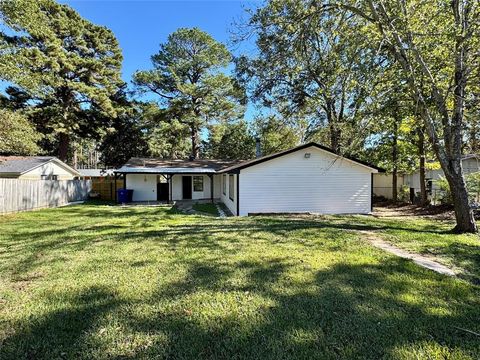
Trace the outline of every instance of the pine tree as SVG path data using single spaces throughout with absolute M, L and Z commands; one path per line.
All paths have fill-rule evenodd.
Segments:
M 92 106 L 100 109 L 105 113 L 115 117 L 115 109 L 112 105 L 111 98 L 122 84 L 120 73 L 122 55 L 117 40 L 111 31 L 104 27 L 96 25 L 84 19 L 76 12 L 68 6 L 59 4 L 52 0 L 5 0 L 0 3 L 0 14 L 8 30 L 0 33 L 0 78 L 13 84 L 29 94 L 35 109 L 41 112 L 45 127 L 51 131 L 58 141 L 58 156 L 63 160 L 67 159 L 71 140 L 82 125 L 95 132 L 95 126 L 89 126 L 89 117 L 84 115 L 84 110 Z

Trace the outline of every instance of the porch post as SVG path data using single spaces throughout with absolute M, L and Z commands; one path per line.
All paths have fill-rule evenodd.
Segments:
M 114 198 L 116 204 L 118 200 L 117 197 L 117 185 L 118 173 L 116 172 L 114 172 L 114 191 L 115 189 Z
M 214 183 L 213 174 L 208 174 L 208 175 L 210 179 L 210 189 L 211 201 L 213 204 L 214 200 L 214 186 L 213 181 Z
M 169 198 L 168 202 L 170 205 L 173 201 L 173 197 L 172 194 L 173 186 L 172 182 L 173 174 L 167 175 L 168 177 L 167 181 L 169 184 Z

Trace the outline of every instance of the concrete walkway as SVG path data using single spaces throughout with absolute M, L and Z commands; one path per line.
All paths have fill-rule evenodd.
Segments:
M 377 236 L 374 232 L 368 231 L 360 231 L 367 236 L 367 240 L 374 246 L 385 251 L 405 259 L 409 259 L 420 266 L 434 271 L 441 274 L 452 276 L 456 275 L 454 271 L 446 266 L 435 261 L 425 256 L 418 254 L 409 252 L 399 248 L 383 240 Z

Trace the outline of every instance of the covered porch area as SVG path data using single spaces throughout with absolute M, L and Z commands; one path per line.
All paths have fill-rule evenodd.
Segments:
M 219 175 L 209 171 L 201 171 L 193 172 L 186 169 L 172 171 L 169 169 L 156 170 L 148 169 L 148 171 L 129 171 L 121 169 L 115 172 L 115 177 L 123 179 L 123 188 L 133 190 L 132 202 L 136 203 L 147 202 L 154 202 L 172 204 L 177 201 L 207 200 L 213 203 L 215 199 L 220 199 L 220 191 L 221 179 Z

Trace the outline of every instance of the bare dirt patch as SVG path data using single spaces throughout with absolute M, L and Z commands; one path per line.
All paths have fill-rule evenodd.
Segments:
M 376 217 L 423 217 L 438 220 L 450 220 L 454 219 L 454 214 L 453 207 L 449 205 L 444 205 L 428 206 L 424 207 L 412 204 L 403 204 L 381 203 L 376 203 L 374 207 L 372 215 Z

